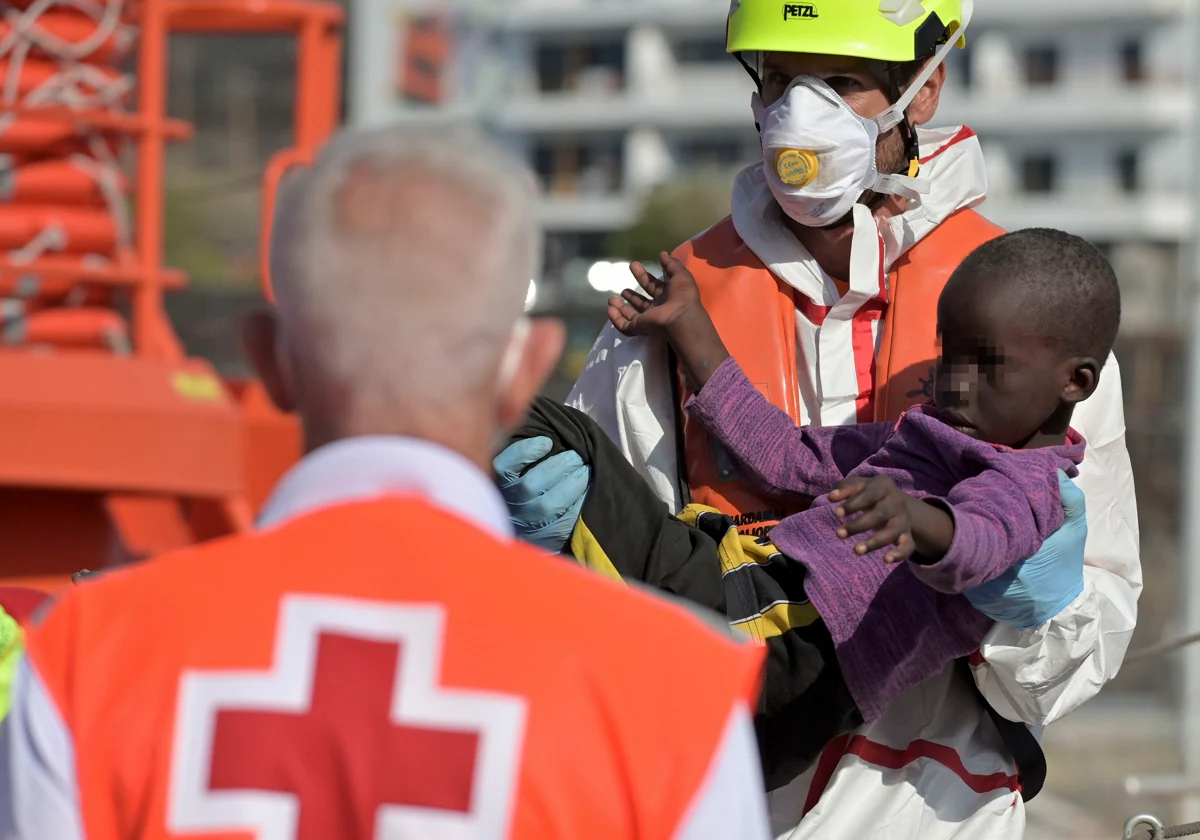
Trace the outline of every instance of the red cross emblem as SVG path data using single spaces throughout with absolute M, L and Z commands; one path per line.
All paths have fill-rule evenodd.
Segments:
M 257 840 L 390 840 L 403 837 L 498 838 L 506 837 L 523 737 L 526 703 L 522 697 L 439 687 L 443 614 L 441 606 L 408 606 L 306 596 L 287 596 L 281 604 L 274 662 L 270 671 L 186 672 L 181 680 L 175 732 L 168 820 L 173 833 L 252 831 Z

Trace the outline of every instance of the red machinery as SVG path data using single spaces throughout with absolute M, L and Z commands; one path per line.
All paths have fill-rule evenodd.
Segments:
M 296 421 L 275 411 L 256 382 L 223 382 L 204 360 L 187 358 L 162 307 L 163 292 L 184 285 L 185 276 L 163 265 L 164 150 L 167 141 L 188 138 L 191 126 L 165 117 L 166 56 L 172 33 L 292 33 L 297 39 L 294 145 L 270 162 L 264 194 L 264 238 L 278 180 L 289 165 L 308 159 L 337 126 L 339 101 L 342 11 L 318 0 L 8 0 L 0 27 L 0 384 L 0 582 L 54 590 L 78 570 L 107 568 L 248 527 L 270 487 L 300 453 Z M 135 56 L 136 73 L 127 74 L 124 63 Z

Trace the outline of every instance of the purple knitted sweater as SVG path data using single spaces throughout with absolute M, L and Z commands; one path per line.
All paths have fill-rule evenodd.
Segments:
M 943 424 L 928 407 L 908 411 L 899 422 L 829 427 L 797 427 L 786 413 L 766 400 L 731 357 L 720 366 L 702 390 L 688 401 L 687 410 L 746 467 L 748 482 L 773 494 L 816 498 L 808 510 L 785 519 L 769 533 L 774 546 L 806 567 L 806 591 L 833 636 L 847 685 L 866 721 L 877 718 L 889 700 L 942 671 L 952 660 L 977 652 L 992 623 L 960 593 L 999 577 L 1012 566 L 1036 553 L 1044 540 L 1064 523 L 1057 471 L 1075 476 L 1086 445 L 1073 430 L 1067 446 L 1019 451 L 980 442 Z M 940 562 L 926 566 L 910 562 L 888 565 L 883 560 L 886 548 L 860 558 L 852 549 L 862 536 L 841 540 L 835 534 L 840 522 L 826 496 L 844 477 L 888 475 L 900 489 L 922 498 L 935 498 L 952 516 L 956 529 L 950 549 Z

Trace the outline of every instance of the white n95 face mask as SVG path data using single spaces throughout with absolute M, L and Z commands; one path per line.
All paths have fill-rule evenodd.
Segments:
M 784 212 L 798 223 L 810 227 L 826 227 L 844 218 L 867 190 L 915 198 L 930 189 L 928 180 L 878 171 L 876 157 L 877 138 L 902 122 L 908 106 L 957 42 L 962 33 L 961 27 L 932 57 L 897 102 L 873 118 L 860 117 L 823 79 L 804 74 L 795 78 L 778 101 L 766 108 L 757 92 L 752 97 L 752 107 L 760 131 L 767 184 Z

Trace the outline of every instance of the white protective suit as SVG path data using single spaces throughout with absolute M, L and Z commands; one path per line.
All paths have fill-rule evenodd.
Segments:
M 949 669 L 895 700 L 877 720 L 857 732 L 844 752 L 829 754 L 811 772 L 770 795 L 775 833 L 793 840 L 986 840 L 1022 837 L 1025 825 L 1024 803 L 1016 789 L 1016 768 L 977 697 Z M 1109 358 L 1095 395 L 1076 409 L 1073 425 L 1090 444 L 1076 483 L 1086 496 L 1088 533 L 1084 591 L 1056 617 L 1031 631 L 996 624 L 972 663 L 976 683 L 991 705 L 1005 717 L 1041 728 L 1090 700 L 1118 671 L 1134 629 L 1141 584 L 1138 525 L 1131 466 L 1126 448 L 1120 373 L 1115 358 Z M 678 510 L 675 416 L 664 345 L 655 340 L 625 338 L 608 325 L 597 341 L 568 402 L 594 418 L 669 505 Z M 972 131 L 921 131 L 922 174 L 934 187 L 902 215 L 880 224 L 888 266 L 954 211 L 981 204 L 987 191 L 982 152 Z M 770 198 L 759 164 L 740 174 L 734 189 L 733 219 L 738 234 L 775 275 L 821 305 L 837 288 L 784 225 L 780 209 Z M 823 365 L 853 365 L 849 341 L 843 349 L 821 339 L 821 330 L 796 311 L 804 417 L 810 424 L 854 422 L 837 404 L 821 405 L 821 378 L 803 348 L 819 347 Z M 878 268 L 852 264 L 852 272 Z

